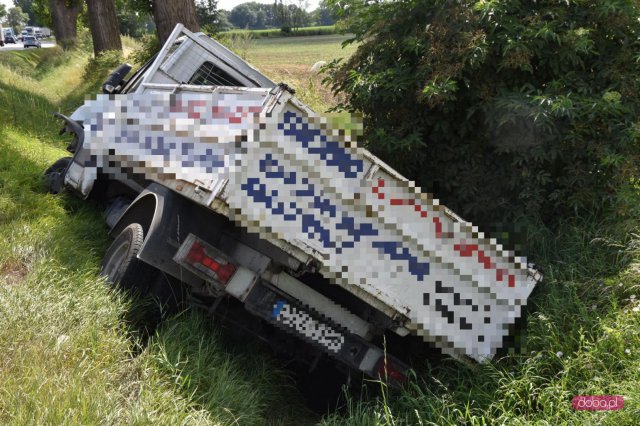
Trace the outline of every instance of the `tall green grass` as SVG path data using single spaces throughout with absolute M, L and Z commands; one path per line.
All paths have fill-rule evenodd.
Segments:
M 89 94 L 94 93 L 114 62 L 108 59 L 90 61 L 88 54 L 81 51 L 52 53 L 43 49 L 33 53 L 13 52 L 0 55 L 0 241 L 0 360 L 0 424 L 243 424 L 254 425 L 308 422 L 310 417 L 303 408 L 288 376 L 268 354 L 228 342 L 209 318 L 196 311 L 187 311 L 167 321 L 144 343 L 129 320 L 136 304 L 107 286 L 97 275 L 101 256 L 110 243 L 99 207 L 67 195 L 54 196 L 43 192 L 41 174 L 53 161 L 64 155 L 65 138 L 56 135 L 60 125 L 50 117 L 51 112 L 59 110 L 69 113 Z
M 640 228 L 637 219 L 623 224 L 609 222 L 594 217 L 568 220 L 555 233 L 538 226 L 529 235 L 529 254 L 545 272 L 545 279 L 530 296 L 525 329 L 515 331 L 521 336 L 526 352 L 503 351 L 493 362 L 470 366 L 448 361 L 435 366 L 425 363 L 416 365 L 417 375 L 404 391 L 383 388 L 382 396 L 360 399 L 349 398 L 346 414 L 334 414 L 323 420 L 324 425 L 354 425 L 473 424 L 541 424 L 545 425 L 582 424 L 636 425 L 640 417 L 640 262 Z M 621 395 L 625 397 L 625 407 L 619 411 L 574 411 L 570 400 L 577 395 Z

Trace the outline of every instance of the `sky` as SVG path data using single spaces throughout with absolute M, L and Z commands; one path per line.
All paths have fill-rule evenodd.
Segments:
M 218 0 L 218 8 L 221 9 L 230 10 L 234 7 L 238 5 L 249 1 L 247 0 Z M 307 0 L 308 5 L 307 10 L 313 10 L 317 8 L 320 0 Z M 0 2 L 6 5 L 8 9 L 14 6 L 13 0 L 0 0 Z M 261 3 L 272 4 L 274 0 L 252 0 Z M 297 0 L 295 3 L 297 4 Z

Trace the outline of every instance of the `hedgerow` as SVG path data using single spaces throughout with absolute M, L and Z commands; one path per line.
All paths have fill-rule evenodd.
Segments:
M 344 28 L 355 34 L 352 41 L 360 44 L 356 53 L 348 61 L 333 64 L 329 79 L 336 94 L 347 96 L 341 107 L 362 112 L 365 117 L 365 135 L 369 148 L 460 213 L 480 223 L 524 215 L 540 217 L 550 225 L 560 218 L 593 211 L 626 214 L 633 208 L 639 156 L 640 14 L 635 0 L 410 0 L 374 3 L 359 0 L 333 1 L 333 5 L 341 8 Z

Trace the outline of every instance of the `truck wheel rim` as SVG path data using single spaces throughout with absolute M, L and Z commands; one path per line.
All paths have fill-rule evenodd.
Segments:
M 119 270 L 121 266 L 126 258 L 130 245 L 128 241 L 123 241 L 116 249 L 113 254 L 109 259 L 104 269 L 104 275 L 109 278 L 109 282 L 115 283 L 119 277 Z

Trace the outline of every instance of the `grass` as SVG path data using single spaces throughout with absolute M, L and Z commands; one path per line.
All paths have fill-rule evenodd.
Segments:
M 169 320 L 142 346 L 126 320 L 133 302 L 109 290 L 97 277 L 100 256 L 109 243 L 100 213 L 94 206 L 70 197 L 44 194 L 38 181 L 43 169 L 64 153 L 65 139 L 56 136 L 59 126 L 48 115 L 51 110 L 70 111 L 81 102 L 85 94 L 94 92 L 107 71 L 105 63 L 92 63 L 90 75 L 84 75 L 90 57 L 84 52 L 50 53 L 44 50 L 0 54 L 0 239 L 0 370 L 0 424 L 298 424 L 317 421 L 324 425 L 505 424 L 577 424 L 634 425 L 640 417 L 640 218 L 634 216 L 621 223 L 595 217 L 567 219 L 559 229 L 551 231 L 536 223 L 529 226 L 527 255 L 544 269 L 545 278 L 530 298 L 525 322 L 514 333 L 526 347 L 524 353 L 506 349 L 493 362 L 469 367 L 450 360 L 438 363 L 415 362 L 416 373 L 405 390 L 369 387 L 360 396 L 346 395 L 343 409 L 318 419 L 304 411 L 286 373 L 266 354 L 251 347 L 229 343 L 224 334 L 199 313 L 191 310 Z M 304 38 L 255 40 L 245 52 L 250 61 L 273 78 L 302 86 L 300 92 L 323 110 L 332 98 L 313 98 L 308 69 L 314 62 L 340 56 L 340 36 L 326 36 L 304 42 Z M 625 407 L 617 412 L 573 411 L 570 401 L 574 395 L 623 394 Z
M 11 52 L 0 56 L 0 236 L 0 249 L 0 424 L 288 424 L 307 421 L 309 415 L 302 406 L 288 376 L 269 355 L 251 348 L 229 343 L 217 328 L 199 312 L 188 311 L 168 321 L 143 345 L 127 320 L 133 302 L 111 290 L 97 276 L 101 256 L 109 242 L 101 212 L 95 206 L 68 196 L 54 196 L 44 193 L 41 182 L 42 171 L 55 160 L 64 155 L 65 140 L 56 134 L 61 125 L 48 118 L 52 110 L 70 111 L 71 104 L 81 102 L 85 93 L 94 93 L 108 71 L 99 61 L 88 66 L 89 55 L 78 51 L 52 54 L 43 48 L 36 52 Z
M 545 279 L 530 298 L 526 328 L 526 353 L 503 353 L 493 362 L 470 367 L 448 362 L 437 365 L 418 365 L 416 377 L 404 392 L 384 391 L 381 397 L 350 401 L 346 415 L 333 415 L 323 420 L 324 425 L 364 425 L 377 423 L 397 425 L 422 424 L 544 424 L 586 424 L 633 425 L 640 417 L 640 303 L 636 295 L 640 294 L 640 239 L 637 219 L 625 224 L 610 223 L 593 218 L 568 220 L 557 232 L 540 231 L 531 234 L 529 252 L 545 272 Z M 624 410 L 606 412 L 574 411 L 570 400 L 577 395 L 621 395 L 625 397 Z
M 323 75 L 311 70 L 312 66 L 320 61 L 328 62 L 334 59 L 348 57 L 355 51 L 355 46 L 351 45 L 341 48 L 342 43 L 350 37 L 345 35 L 310 36 L 285 38 L 270 38 L 254 39 L 245 35 L 227 39 L 225 44 L 256 67 L 275 82 L 284 82 L 296 90 L 296 95 L 315 111 L 322 112 L 336 103 L 336 99 L 327 87 L 322 84 Z

